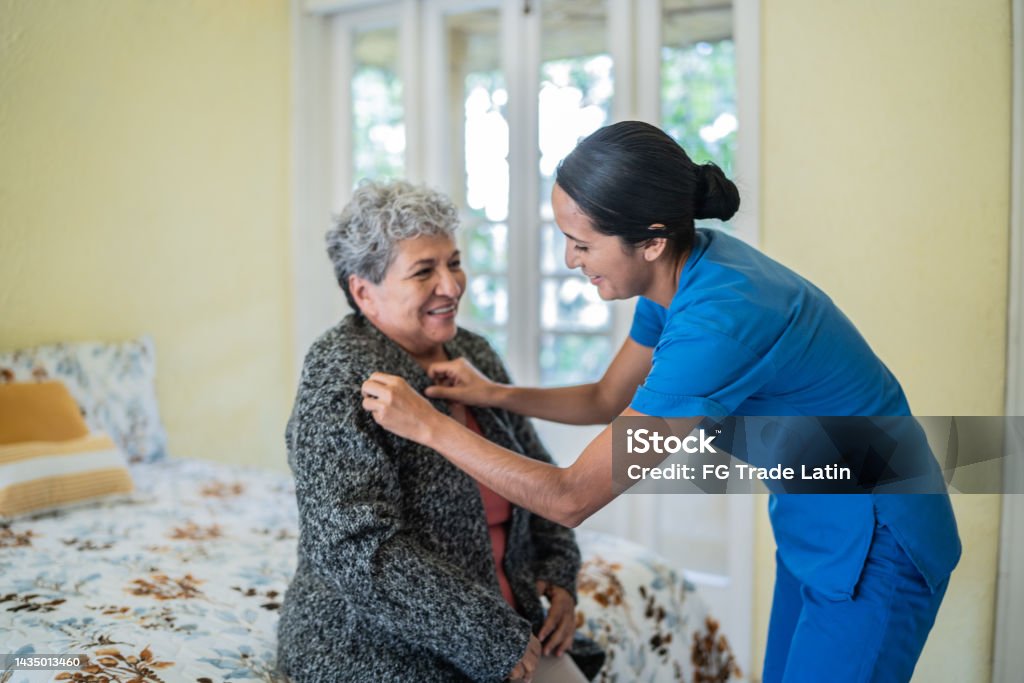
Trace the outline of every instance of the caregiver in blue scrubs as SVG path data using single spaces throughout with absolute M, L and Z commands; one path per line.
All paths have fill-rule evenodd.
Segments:
M 609 424 L 617 415 L 690 418 L 696 426 L 704 416 L 910 416 L 910 407 L 898 381 L 827 295 L 797 274 L 725 232 L 695 228 L 694 219 L 730 219 L 739 207 L 738 190 L 714 164 L 696 165 L 670 136 L 648 124 L 630 121 L 604 127 L 582 141 L 558 168 L 552 201 L 556 222 L 566 237 L 566 264 L 583 272 L 605 300 L 639 297 L 630 335 L 600 381 L 580 386 L 542 389 L 501 385 L 458 358 L 429 369 L 437 384 L 427 390 L 428 397 L 502 409 L 567 424 Z M 765 682 L 909 681 L 962 550 L 948 495 L 778 495 L 770 496 L 769 509 L 777 545 L 777 574 L 763 675 Z M 436 450 L 468 474 L 516 504 L 572 527 L 612 500 L 612 429 L 607 426 L 570 467 L 558 468 L 505 450 L 469 431 L 395 377 L 375 372 L 362 387 L 363 405 L 384 428 Z

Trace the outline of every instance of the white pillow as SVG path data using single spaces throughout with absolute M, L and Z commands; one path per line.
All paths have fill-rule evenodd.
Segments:
M 26 381 L 52 379 L 63 381 L 82 410 L 85 421 L 93 430 L 106 432 L 133 462 L 151 462 L 166 458 L 166 435 L 159 416 L 155 387 L 155 350 L 152 338 L 147 336 L 119 343 L 84 342 L 80 343 L 62 343 L 0 353 L 0 381 Z

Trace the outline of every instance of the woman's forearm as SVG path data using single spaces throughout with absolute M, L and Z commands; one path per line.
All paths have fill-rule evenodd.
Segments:
M 468 429 L 453 418 L 437 410 L 402 378 L 382 373 L 373 373 L 360 388 L 363 408 L 371 413 L 377 424 L 395 434 L 433 449 L 479 482 L 494 490 L 513 503 L 565 526 L 576 526 L 614 498 L 612 483 L 612 426 L 605 427 L 568 468 L 560 468 L 500 447 Z M 492 384 L 486 390 L 490 394 L 501 388 Z M 627 408 L 623 416 L 641 415 Z
M 533 388 L 502 385 L 496 390 L 495 406 L 518 414 L 565 424 L 580 425 L 608 424 L 621 411 L 622 407 L 613 405 L 604 394 L 599 383 L 553 388 Z
M 416 440 L 441 454 L 480 483 L 500 493 L 512 503 L 565 526 L 574 527 L 610 500 L 610 479 L 607 494 L 603 495 L 575 480 L 577 474 L 570 468 L 562 468 L 526 457 L 499 446 L 466 428 L 448 416 L 436 412 L 436 417 L 423 426 L 424 430 Z
M 526 388 L 513 386 L 503 371 L 489 377 L 474 368 L 464 357 L 433 364 L 428 371 L 436 384 L 426 388 L 425 393 L 430 398 L 453 401 L 472 406 L 496 407 L 518 414 L 573 425 L 608 424 L 625 409 L 649 370 L 653 350 L 627 338 L 607 370 L 599 381 L 581 385 L 553 388 Z
M 582 425 L 610 423 L 627 408 L 630 400 L 650 369 L 653 349 L 641 345 L 631 339 L 627 339 L 600 380 L 590 384 L 546 389 L 524 388 L 504 385 L 498 388 L 494 405 L 516 413 L 567 424 Z

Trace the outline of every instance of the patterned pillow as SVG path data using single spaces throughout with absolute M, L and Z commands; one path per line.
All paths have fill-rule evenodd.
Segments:
M 0 382 L 55 379 L 62 381 L 80 406 L 86 422 L 92 430 L 106 432 L 129 457 L 131 462 L 156 461 L 166 457 L 166 435 L 159 416 L 155 387 L 155 352 L 152 337 L 145 337 L 120 343 L 64 343 L 0 353 Z

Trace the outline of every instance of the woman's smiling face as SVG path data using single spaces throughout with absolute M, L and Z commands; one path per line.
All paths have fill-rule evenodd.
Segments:
M 379 285 L 353 275 L 350 287 L 364 315 L 381 331 L 415 357 L 428 356 L 438 351 L 442 344 L 453 339 L 457 331 L 455 319 L 459 302 L 466 285 L 466 276 L 461 267 L 460 254 L 455 242 L 447 236 L 429 235 L 401 241 L 396 246 L 397 254 Z
M 603 300 L 626 299 L 643 293 L 650 284 L 651 269 L 643 256 L 643 249 L 627 247 L 618 237 L 604 234 L 596 230 L 591 219 L 582 212 L 576 202 L 556 183 L 552 192 L 552 206 L 556 222 L 566 238 L 565 261 L 568 268 L 580 268 L 582 272 L 598 290 L 599 295 Z

